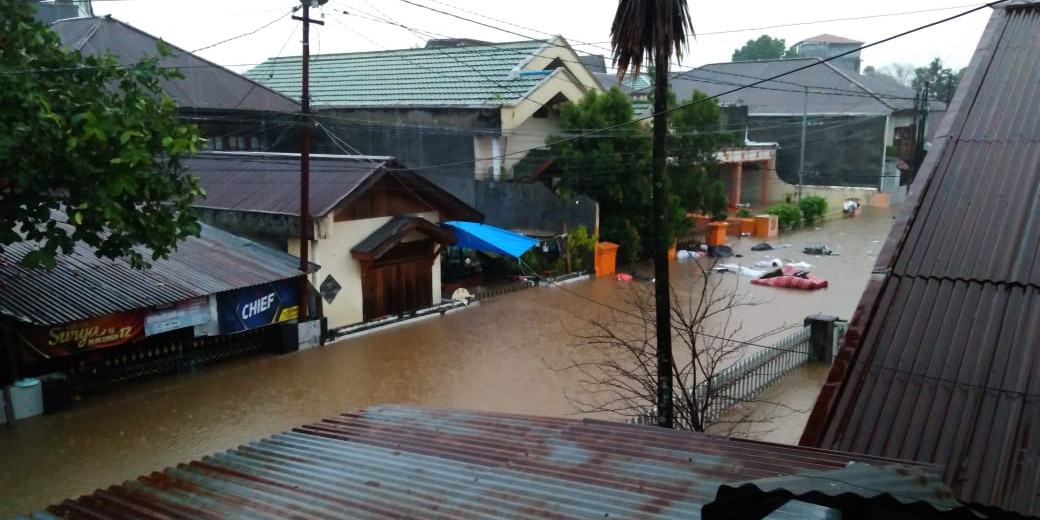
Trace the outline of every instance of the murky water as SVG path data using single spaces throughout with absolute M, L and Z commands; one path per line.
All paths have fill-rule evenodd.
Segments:
M 454 312 L 383 331 L 351 337 L 333 345 L 284 356 L 257 356 L 204 369 L 197 373 L 136 384 L 80 402 L 70 411 L 21 421 L 16 428 L 0 427 L 0 517 L 9 517 L 174 464 L 233 447 L 320 418 L 386 402 L 555 416 L 571 416 L 577 411 L 567 396 L 579 390 L 575 373 L 559 369 L 589 354 L 574 346 L 573 336 L 589 329 L 583 318 L 608 319 L 609 312 L 596 301 L 620 307 L 632 285 L 603 278 L 554 288 L 539 288 L 501 297 Z M 746 256 L 726 260 L 747 265 L 772 256 L 813 263 L 817 274 L 830 280 L 831 288 L 813 293 L 758 287 L 739 280 L 740 288 L 767 303 L 740 311 L 747 336 L 787 323 L 800 323 L 805 316 L 819 312 L 849 318 L 857 303 L 879 249 L 891 225 L 891 211 L 868 209 L 855 219 L 836 218 L 818 230 L 806 230 L 779 238 L 793 247 L 769 253 L 750 253 L 753 238 L 735 242 L 735 251 Z M 809 257 L 800 253 L 802 245 L 817 241 L 831 246 L 840 256 Z M 673 277 L 680 282 L 693 270 L 688 263 L 673 263 Z M 787 431 L 781 434 L 797 439 L 796 432 Z M 815 385 L 818 375 L 802 385 Z

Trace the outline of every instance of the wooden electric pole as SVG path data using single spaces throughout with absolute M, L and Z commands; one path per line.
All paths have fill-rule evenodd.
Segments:
M 322 21 L 310 19 L 309 12 L 311 7 L 318 7 L 329 0 L 300 0 L 302 7 L 302 16 L 291 16 L 295 20 L 303 22 L 302 53 L 301 121 L 300 190 L 300 208 L 299 212 L 300 228 L 299 249 L 300 269 L 304 274 L 301 280 L 299 291 L 299 321 L 306 321 L 309 316 L 309 253 L 312 230 L 309 208 L 309 164 L 312 121 L 310 111 L 309 86 L 309 24 L 325 25 Z

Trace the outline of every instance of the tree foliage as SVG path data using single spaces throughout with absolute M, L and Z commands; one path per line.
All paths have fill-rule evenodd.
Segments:
M 774 38 L 764 34 L 756 39 L 747 41 L 741 48 L 734 50 L 731 59 L 732 62 L 763 60 L 770 60 L 786 58 L 794 58 L 798 57 L 796 52 L 792 49 L 788 49 L 784 39 Z
M 590 92 L 577 104 L 568 102 L 561 105 L 560 126 L 565 135 L 551 137 L 548 142 L 554 159 L 564 173 L 559 188 L 568 196 L 584 194 L 600 203 L 601 238 L 621 244 L 622 260 L 630 263 L 652 253 L 651 220 L 650 134 L 645 127 L 632 123 L 633 115 L 630 99 L 615 87 L 607 93 Z M 736 141 L 732 136 L 719 131 L 720 112 L 716 102 L 700 92 L 696 93 L 680 107 L 672 94 L 670 103 L 674 110 L 669 114 L 668 124 L 672 131 L 666 144 L 668 156 L 674 160 L 664 178 L 666 201 L 665 238 L 669 243 L 688 228 L 690 222 L 686 215 L 690 212 L 706 212 L 712 214 L 724 212 L 728 204 L 721 181 L 713 180 L 711 175 L 717 166 L 713 152 Z M 581 136 L 589 131 L 615 127 L 620 127 Z
M 952 69 L 944 67 L 940 58 L 934 58 L 928 66 L 915 68 L 911 87 L 915 90 L 920 91 L 924 89 L 926 82 L 928 86 L 929 98 L 943 101 L 949 103 L 963 75 L 965 68 L 955 73 Z
M 57 254 L 68 254 L 77 240 L 94 248 L 99 257 L 128 259 L 135 267 L 146 267 L 149 261 L 167 256 L 181 239 L 200 232 L 190 201 L 202 192 L 194 179 L 183 172 L 179 157 L 195 152 L 200 140 L 195 127 L 178 123 L 175 105 L 163 91 L 159 82 L 181 76 L 160 66 L 156 58 L 148 58 L 123 66 L 112 56 L 87 56 L 63 49 L 55 33 L 32 19 L 32 3 L 21 0 L 0 0 L 0 107 L 0 202 L 0 253 L 13 242 L 32 241 L 36 249 L 21 260 L 24 265 L 54 267 Z M 169 50 L 160 47 L 159 56 L 167 55 Z

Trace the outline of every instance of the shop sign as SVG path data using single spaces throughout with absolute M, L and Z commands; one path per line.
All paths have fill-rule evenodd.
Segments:
M 208 297 L 201 297 L 179 302 L 169 308 L 150 311 L 145 317 L 144 326 L 145 335 L 150 336 L 183 328 L 204 324 L 210 321 L 210 306 Z
M 218 311 L 221 332 L 225 334 L 253 329 L 267 325 L 297 319 L 299 310 L 298 283 L 292 279 L 223 293 L 217 295 Z
M 86 351 L 121 345 L 143 337 L 143 317 L 139 311 L 118 313 L 49 327 L 23 326 L 17 331 L 22 340 L 26 360 L 30 361 L 71 355 Z

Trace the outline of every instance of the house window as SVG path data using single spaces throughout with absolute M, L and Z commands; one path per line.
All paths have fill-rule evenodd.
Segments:
M 207 140 L 207 148 L 214 151 L 220 151 L 224 149 L 223 137 L 212 137 Z

